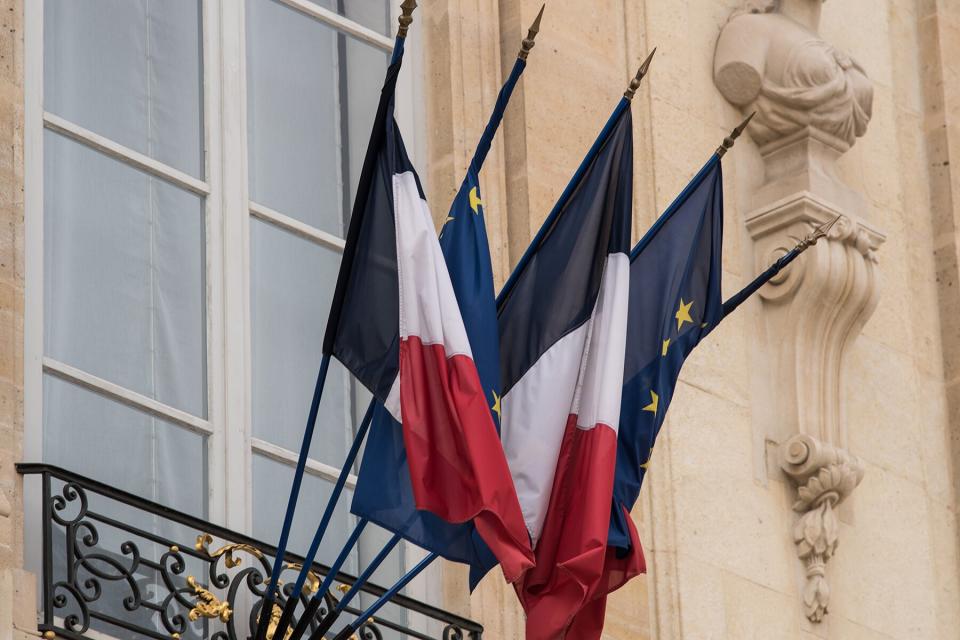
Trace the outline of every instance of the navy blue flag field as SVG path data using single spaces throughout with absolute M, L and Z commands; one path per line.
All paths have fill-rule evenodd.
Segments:
M 463 321 L 492 425 L 491 433 L 496 437 L 499 430 L 500 380 L 499 369 L 499 342 L 492 268 L 480 191 L 479 173 L 512 92 L 525 66 L 525 61 L 518 59 L 500 94 L 493 113 L 479 143 L 473 159 L 444 223 L 439 242 Z M 351 508 L 354 514 L 365 518 L 442 557 L 471 565 L 471 589 L 498 561 L 471 521 L 461 523 L 449 522 L 428 511 L 418 510 L 410 477 L 408 453 L 401 423 L 380 403 L 375 410 Z

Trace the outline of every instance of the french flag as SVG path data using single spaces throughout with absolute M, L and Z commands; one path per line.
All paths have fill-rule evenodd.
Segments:
M 614 476 L 627 329 L 630 272 L 629 249 L 632 202 L 632 121 L 628 100 L 623 100 L 502 292 L 498 312 L 501 346 L 502 411 L 501 435 L 527 527 L 535 546 L 536 567 L 528 572 L 516 589 L 527 614 L 526 637 L 530 640 L 570 638 L 575 615 L 594 598 L 603 581 Z M 600 637 L 602 615 L 598 627 L 579 637 Z
M 360 179 L 323 349 L 343 363 L 401 425 L 415 505 L 449 522 L 473 521 L 480 536 L 500 562 L 507 577 L 514 580 L 534 564 L 530 544 L 509 470 L 477 371 L 467 334 L 420 181 L 407 155 L 394 118 L 394 94 L 401 59 L 396 55 L 387 75 Z

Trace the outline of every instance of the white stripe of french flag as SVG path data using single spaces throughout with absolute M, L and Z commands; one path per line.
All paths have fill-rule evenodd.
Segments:
M 629 259 L 625 253 L 612 253 L 607 257 L 599 295 L 590 320 L 549 348 L 503 398 L 504 443 L 528 527 L 536 542 L 536 567 L 525 576 L 520 594 L 527 614 L 527 640 L 544 640 L 561 637 L 577 612 L 576 606 L 585 603 L 602 580 L 615 467 L 626 335 L 629 288 Z M 550 596 L 540 599 L 540 591 Z
M 473 519 L 478 532 L 500 562 L 507 581 L 514 582 L 533 565 L 533 555 L 508 466 L 476 368 L 462 318 L 427 204 L 421 197 L 413 172 L 406 172 L 393 176 L 399 290 L 400 372 L 384 405 L 402 425 L 416 507 L 430 511 L 449 522 L 463 522 Z

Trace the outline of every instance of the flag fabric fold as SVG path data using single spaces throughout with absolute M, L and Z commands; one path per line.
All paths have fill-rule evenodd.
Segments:
M 724 316 L 721 294 L 721 261 L 723 214 L 722 177 L 720 158 L 714 155 L 631 252 L 629 314 L 613 496 L 602 587 L 593 594 L 593 600 L 578 613 L 569 638 L 599 638 L 607 595 L 646 569 L 639 537 L 629 513 L 634 507 L 681 369 L 687 356 Z
M 527 614 L 526 637 L 530 640 L 563 638 L 575 616 L 600 586 L 606 552 L 615 464 L 625 346 L 630 275 L 628 254 L 632 197 L 632 122 L 628 101 L 623 100 L 500 295 L 498 310 L 501 347 L 502 439 L 528 530 L 535 544 L 536 565 L 515 588 Z
M 401 61 L 396 55 L 387 75 L 361 176 L 323 349 L 342 362 L 380 403 L 374 419 L 397 426 L 386 441 L 393 449 L 381 450 L 382 441 L 370 440 L 358 483 L 368 488 L 371 474 L 365 458 L 373 450 L 384 453 L 383 459 L 408 470 L 404 478 L 415 506 L 436 520 L 457 523 L 472 521 L 479 535 L 513 580 L 532 565 L 532 555 L 522 516 L 457 299 L 418 176 L 409 160 L 394 118 L 394 94 Z M 396 489 L 396 475 L 375 489 L 386 492 Z

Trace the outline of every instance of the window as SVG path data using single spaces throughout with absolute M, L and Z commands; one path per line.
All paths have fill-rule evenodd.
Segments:
M 319 362 L 322 337 L 363 156 L 390 50 L 395 17 L 389 0 L 46 0 L 27 4 L 27 255 L 25 404 L 28 458 L 48 461 L 271 542 L 277 538 Z M 304 552 L 370 396 L 335 364 L 328 379 L 290 548 Z M 347 491 L 318 559 L 330 563 L 352 527 Z M 345 570 L 356 572 L 389 536 L 369 529 Z M 383 583 L 400 576 L 404 552 L 375 575 Z

